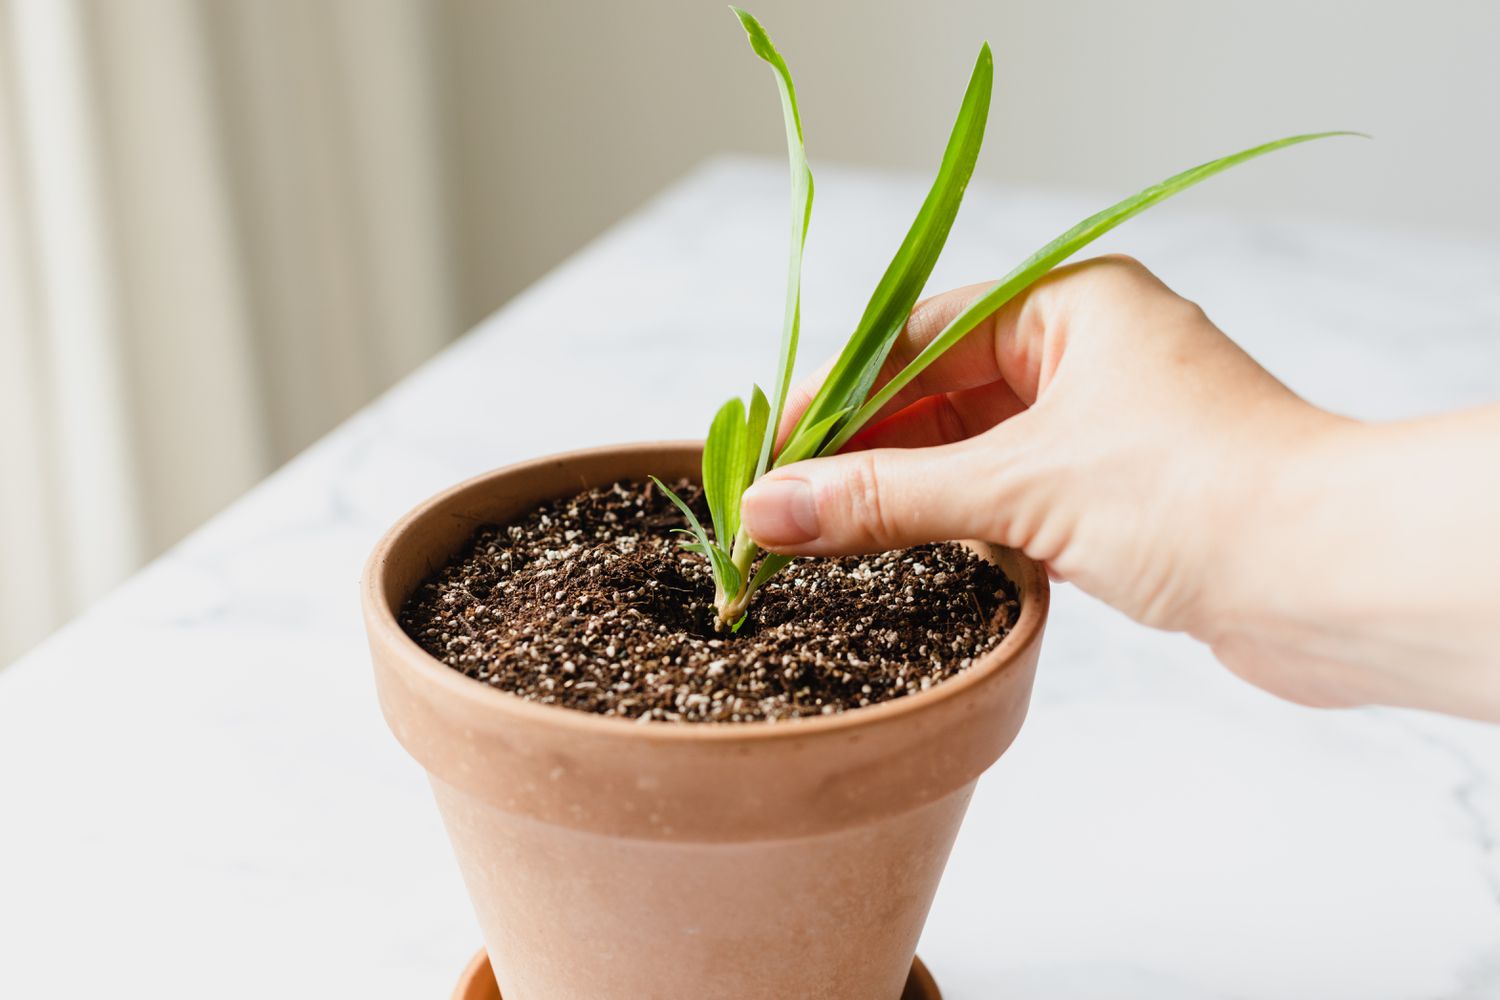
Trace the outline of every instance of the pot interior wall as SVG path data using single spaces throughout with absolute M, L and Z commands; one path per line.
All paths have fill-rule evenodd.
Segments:
M 700 479 L 701 456 L 693 444 L 670 448 L 629 446 L 598 453 L 583 472 L 579 463 L 560 460 L 529 463 L 524 486 L 488 488 L 489 476 L 480 476 L 451 489 L 437 499 L 434 505 L 398 526 L 382 579 L 383 597 L 389 607 L 398 610 L 421 582 L 451 561 L 483 523 L 503 524 L 525 516 L 547 501 L 566 498 L 592 488 L 627 479 L 641 479 L 650 474 L 669 482 L 681 478 Z

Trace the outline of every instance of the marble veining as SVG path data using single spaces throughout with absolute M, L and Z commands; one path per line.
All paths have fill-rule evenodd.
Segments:
M 768 375 L 780 317 L 785 173 L 777 162 L 731 159 L 710 162 L 644 206 L 0 676 L 0 997 L 120 996 L 359 996 L 362 1000 L 443 996 L 479 939 L 421 773 L 386 733 L 373 700 L 355 585 L 367 550 L 393 518 L 430 493 L 492 466 L 563 449 L 630 439 L 697 436 L 720 398 Z M 948 998 L 1500 998 L 1500 728 L 1389 709 L 1323 713 L 1281 703 L 1228 676 L 1190 639 L 1147 632 L 1066 586 L 1058 589 L 1031 716 L 1016 745 L 980 785 L 921 946 Z M 1189 195 L 1111 235 L 1106 247 L 1140 256 L 1298 391 L 1341 412 L 1384 420 L 1500 398 L 1500 246 L 1355 227 L 1201 213 Z M 913 176 L 823 166 L 808 253 L 804 356 L 809 365 L 843 338 L 924 192 Z M 932 288 L 988 279 L 1105 200 L 975 184 Z

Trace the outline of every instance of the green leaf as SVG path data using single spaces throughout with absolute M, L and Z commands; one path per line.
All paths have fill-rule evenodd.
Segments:
M 808 164 L 794 85 L 789 68 L 764 29 L 752 15 L 738 7 L 731 7 L 746 32 L 753 51 L 773 68 L 782 104 L 791 177 L 791 234 L 783 328 L 777 371 L 769 407 L 769 427 L 779 427 L 794 366 L 800 329 L 800 291 L 802 259 L 814 193 L 813 178 Z M 763 436 L 754 474 L 757 479 L 769 467 L 776 436 L 774 432 Z
M 756 478 L 758 459 L 769 423 L 769 403 L 764 393 L 758 385 L 753 385 L 749 410 L 742 432 L 742 444 L 737 454 L 739 462 L 738 468 L 732 472 L 730 478 L 734 485 L 726 500 L 725 509 L 725 526 L 727 533 L 720 541 L 733 552 L 738 544 L 741 525 L 740 507 L 743 493 Z
M 758 385 L 753 385 L 747 422 L 745 451 L 748 459 L 742 469 L 740 493 L 748 488 L 757 476 L 758 458 L 769 426 L 769 403 L 764 393 Z M 738 509 L 738 501 L 736 501 L 736 512 Z
M 677 544 L 684 550 L 703 556 L 708 558 L 708 551 L 704 544 L 698 540 L 700 536 L 689 529 L 679 528 L 672 528 L 671 532 L 689 536 L 693 541 L 678 540 Z
M 673 491 L 655 476 L 650 476 L 651 481 L 678 509 L 688 521 L 690 529 L 671 529 L 675 531 L 689 534 L 698 540 L 693 543 L 681 543 L 685 549 L 708 556 L 716 584 L 725 594 L 736 595 L 741 591 L 742 577 L 727 552 L 709 539 L 703 527 L 690 507 Z
M 906 323 L 948 237 L 983 143 L 992 90 L 993 66 L 991 53 L 987 44 L 981 48 L 937 174 L 927 196 L 902 243 L 877 286 L 860 321 L 798 425 L 818 424 L 837 411 L 849 412 L 861 404 L 879 376 L 880 370 Z M 824 442 L 815 442 L 813 452 Z
M 793 561 L 794 557 L 775 553 L 767 553 L 754 574 L 750 586 L 750 592 L 754 593 L 778 572 Z
M 688 533 L 698 540 L 695 544 L 702 547 L 706 554 L 714 547 L 703 527 L 690 507 L 674 492 L 654 475 L 649 477 L 659 490 L 674 504 L 687 520 L 691 529 L 673 529 L 673 531 Z M 710 561 L 714 570 L 716 582 L 722 583 L 724 578 L 719 575 L 718 566 L 711 557 Z
M 800 426 L 778 456 L 775 467 L 782 467 L 812 456 L 838 421 L 850 413 L 851 408 L 844 408 L 825 417 L 804 429 Z
M 656 486 L 677 508 L 684 515 L 690 526 L 691 532 L 703 545 L 711 544 L 709 539 L 701 524 L 692 510 L 681 498 L 658 478 L 653 475 L 649 477 Z M 684 531 L 688 529 L 672 529 L 676 531 Z
M 1356 132 L 1333 131 L 1292 136 L 1252 147 L 1178 173 L 1080 222 L 1025 260 L 966 308 L 903 369 L 858 409 L 819 453 L 830 454 L 838 450 L 910 382 L 984 320 L 1056 266 L 1105 233 L 1160 202 L 1224 170 L 1285 147 L 1331 136 L 1364 135 Z
M 742 585 L 742 580 L 739 572 L 728 553 L 718 545 L 710 544 L 708 548 L 708 554 L 714 570 L 716 580 L 724 593 L 730 596 L 739 595 Z
M 739 495 L 743 492 L 742 469 L 745 462 L 746 432 L 746 415 L 743 401 L 733 397 L 721 407 L 712 421 L 702 455 L 702 481 L 716 540 L 722 545 L 730 545 L 738 526 L 738 511 Z

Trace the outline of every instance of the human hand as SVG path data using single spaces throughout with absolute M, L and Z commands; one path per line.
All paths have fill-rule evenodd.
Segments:
M 1246 616 L 1228 605 L 1244 588 L 1222 584 L 1244 564 L 1242 542 L 1254 518 L 1253 507 L 1291 455 L 1341 422 L 1293 395 L 1217 329 L 1198 307 L 1176 295 L 1142 266 L 1128 258 L 1105 257 L 1058 270 L 1014 300 L 923 373 L 837 456 L 799 463 L 768 474 L 743 497 L 744 524 L 761 547 L 792 554 L 825 555 L 883 550 L 943 539 L 980 538 L 1022 550 L 1064 578 L 1147 624 L 1218 640 L 1222 623 Z M 884 376 L 898 370 L 983 288 L 975 285 L 921 303 L 892 352 Z M 1340 699 L 1326 691 L 1305 689 L 1299 677 L 1280 675 L 1256 649 L 1231 664 L 1256 682 L 1288 697 L 1321 703 Z M 823 376 L 819 373 L 792 393 L 782 425 L 783 434 L 807 405 Z

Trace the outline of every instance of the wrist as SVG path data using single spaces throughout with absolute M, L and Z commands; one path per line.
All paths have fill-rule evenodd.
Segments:
M 1339 502 L 1333 495 L 1343 479 L 1340 467 L 1350 453 L 1350 439 L 1367 433 L 1367 426 L 1294 399 L 1252 417 L 1229 449 L 1233 472 L 1219 476 L 1214 500 L 1208 507 L 1210 545 L 1203 576 L 1202 597 L 1189 633 L 1215 646 L 1247 638 L 1264 639 L 1290 617 L 1306 609 L 1302 581 L 1311 579 L 1332 521 L 1337 521 Z

